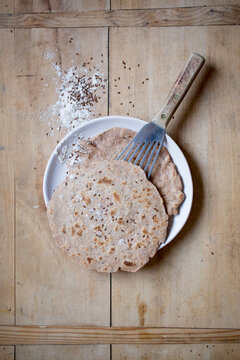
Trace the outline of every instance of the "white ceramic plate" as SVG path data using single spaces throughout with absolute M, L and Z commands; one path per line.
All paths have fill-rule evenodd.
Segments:
M 53 152 L 49 160 L 45 171 L 43 183 L 43 194 L 46 206 L 50 199 L 54 190 L 66 177 L 66 163 L 60 163 L 58 155 L 62 153 L 62 148 L 66 145 L 70 145 L 76 142 L 76 140 L 79 136 L 90 137 L 97 135 L 113 127 L 118 127 L 127 128 L 137 132 L 147 123 L 144 121 L 136 118 L 120 116 L 109 116 L 97 119 L 80 126 L 63 138 Z M 167 135 L 166 136 L 164 144 L 167 148 L 177 168 L 182 180 L 184 188 L 185 199 L 180 208 L 179 214 L 174 216 L 171 223 L 166 241 L 159 247 L 162 248 L 172 241 L 183 227 L 189 215 L 191 209 L 193 196 L 193 185 L 190 170 L 187 162 L 182 152 L 176 143 Z

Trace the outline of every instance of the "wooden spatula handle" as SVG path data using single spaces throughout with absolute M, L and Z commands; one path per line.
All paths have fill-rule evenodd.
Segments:
M 152 121 L 163 128 L 166 128 L 170 120 L 188 91 L 193 82 L 204 63 L 205 59 L 201 56 L 197 54 L 192 53 L 190 58 L 187 63 L 184 69 L 180 74 L 176 81 L 167 98 L 164 104 L 158 113 L 153 119 Z

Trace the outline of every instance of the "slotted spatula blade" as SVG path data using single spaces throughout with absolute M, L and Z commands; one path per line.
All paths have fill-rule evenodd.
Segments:
M 132 162 L 142 167 L 144 163 L 144 171 L 146 172 L 149 166 L 152 159 L 154 160 L 148 173 L 148 177 L 150 177 L 153 167 L 156 161 L 163 143 L 165 135 L 165 130 L 157 125 L 153 122 L 150 122 L 143 127 L 119 155 L 117 158 L 117 160 L 121 159 L 130 162 Z M 146 157 L 150 154 L 148 158 Z
M 149 179 L 160 152 L 165 136 L 165 130 L 169 122 L 172 117 L 188 91 L 205 61 L 203 57 L 193 52 L 183 71 L 181 72 L 169 94 L 164 104 L 158 113 L 151 122 L 145 125 L 136 135 L 120 154 L 117 158 L 117 160 L 124 160 L 138 165 L 143 168 Z

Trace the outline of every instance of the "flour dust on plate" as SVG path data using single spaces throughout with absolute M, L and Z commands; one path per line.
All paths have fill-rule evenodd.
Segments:
M 78 144 L 80 138 L 90 138 L 114 127 L 119 127 L 129 129 L 136 132 L 140 130 L 147 122 L 136 118 L 120 116 L 109 116 L 94 120 L 80 126 L 63 138 L 53 152 L 49 160 L 45 171 L 43 183 L 43 193 L 46 207 L 56 187 L 65 180 L 67 171 L 68 171 L 67 165 L 72 149 L 75 149 L 72 144 Z M 172 241 L 183 227 L 188 217 L 191 210 L 193 195 L 193 185 L 190 170 L 187 162 L 182 152 L 175 142 L 166 134 L 164 145 L 168 150 L 181 178 L 183 185 L 183 190 L 185 195 L 185 199 L 179 210 L 178 214 L 173 216 L 166 241 L 160 245 L 160 249 Z

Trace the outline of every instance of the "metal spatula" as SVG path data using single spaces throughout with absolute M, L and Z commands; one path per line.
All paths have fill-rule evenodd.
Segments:
M 164 104 L 158 113 L 153 119 L 152 121 L 144 126 L 118 156 L 116 160 L 124 160 L 130 162 L 132 161 L 142 167 L 146 173 L 148 178 L 150 178 L 151 173 L 158 157 L 165 137 L 165 130 L 170 120 L 186 94 L 205 61 L 203 57 L 193 52 L 184 69 L 180 74 L 169 94 Z

